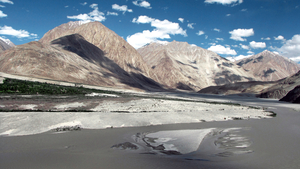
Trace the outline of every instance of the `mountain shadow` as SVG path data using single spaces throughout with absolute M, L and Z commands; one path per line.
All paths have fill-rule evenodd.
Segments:
M 128 73 L 117 64 L 105 56 L 105 52 L 101 50 L 101 49 L 85 40 L 81 35 L 77 34 L 71 34 L 73 35 L 68 35 L 54 40 L 50 43 L 53 44 L 58 45 L 63 48 L 63 49 L 76 54 L 85 60 L 102 68 L 107 69 L 110 73 L 105 73 L 106 78 L 113 77 L 118 79 L 120 83 L 122 83 L 132 87 L 141 89 L 146 90 L 163 90 L 162 86 L 158 83 L 142 74 L 132 72 Z

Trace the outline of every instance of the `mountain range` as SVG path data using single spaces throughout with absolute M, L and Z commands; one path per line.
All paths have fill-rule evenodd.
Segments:
M 173 42 L 161 44 L 162 43 L 152 43 L 143 47 L 138 50 L 147 64 L 151 68 L 155 75 L 154 79 L 158 82 L 167 86 L 170 88 L 189 89 L 197 91 L 204 87 L 227 84 L 240 81 L 256 80 L 254 76 L 243 69 L 213 52 L 184 42 L 179 42 L 173 41 Z
M 63 24 L 47 32 L 40 40 L 17 46 L 0 39 L 1 48 L 0 59 L 0 72 L 63 81 L 109 87 L 118 88 L 153 91 L 174 90 L 206 91 L 208 93 L 223 93 L 228 94 L 241 92 L 249 92 L 260 94 L 269 92 L 275 84 L 286 83 L 283 78 L 291 76 L 300 70 L 299 65 L 292 61 L 269 51 L 265 51 L 261 53 L 245 59 L 236 62 L 232 62 L 211 51 L 202 48 L 185 42 L 151 43 L 137 50 L 135 49 L 122 38 L 99 22 L 95 22 L 83 23 L 78 21 Z M 221 86 L 231 86 L 229 91 L 224 89 L 220 89 Z M 273 97 L 272 94 L 264 94 L 268 97 Z
M 224 85 L 214 86 L 210 86 L 206 88 L 201 89 L 198 93 L 223 94 L 233 94 L 248 93 L 255 94 L 259 97 L 264 98 L 273 98 L 280 99 L 287 95 L 288 92 L 292 90 L 297 86 L 300 85 L 300 65 L 284 57 L 266 50 L 261 53 L 235 62 L 236 64 L 242 67 L 249 72 L 252 72 L 255 77 L 261 79 L 260 81 L 244 82 L 233 83 Z

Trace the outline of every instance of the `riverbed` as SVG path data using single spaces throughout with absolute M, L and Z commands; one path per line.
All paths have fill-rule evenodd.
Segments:
M 58 115 L 57 124 L 47 122 L 47 118 L 39 122 L 40 125 L 47 124 L 44 130 L 31 133 L 25 130 L 21 131 L 22 126 L 4 129 L 0 138 L 0 168 L 126 168 L 222 168 L 300 168 L 300 152 L 298 146 L 300 139 L 300 109 L 299 105 L 281 102 L 274 99 L 260 99 L 252 97 L 209 95 L 174 93 L 165 93 L 164 96 L 185 99 L 196 101 L 238 103 L 244 105 L 235 107 L 234 105 L 216 104 L 200 105 L 189 111 L 178 111 L 175 119 L 187 119 L 192 121 L 174 121 L 172 114 L 177 112 L 172 110 L 167 113 L 163 111 L 153 112 L 155 111 L 143 112 L 135 107 L 131 101 L 125 101 L 123 106 L 127 108 L 132 105 L 132 111 L 123 112 L 119 110 L 114 110 L 114 116 L 104 121 L 110 122 L 119 115 L 123 117 L 117 119 L 120 125 L 114 124 L 101 125 L 101 129 L 95 129 L 95 124 L 90 128 L 86 123 L 92 120 L 79 121 L 72 124 L 64 123 Z M 230 116 L 231 112 L 236 113 L 246 109 L 244 112 L 248 112 L 248 106 L 259 107 L 263 109 L 250 109 L 261 113 L 260 118 L 256 115 L 251 118 L 246 117 L 235 119 L 229 117 L 239 117 L 238 115 Z M 214 110 L 215 116 L 224 115 L 218 120 L 201 120 L 202 109 L 205 113 L 207 109 Z M 68 130 L 62 131 L 52 130 L 65 126 L 71 126 L 76 124 L 82 127 L 78 130 Z M 164 119 L 170 119 L 168 123 L 161 121 L 157 123 L 142 123 L 138 126 L 135 122 L 139 122 L 144 118 L 144 122 Z M 132 119 L 134 115 L 152 113 L 151 119 L 143 117 Z M 263 116 L 264 110 L 276 112 L 276 117 Z M 13 113 L 52 113 L 50 112 L 2 112 L 9 117 Z M 121 124 L 121 119 L 128 122 L 131 126 Z M 101 113 L 111 115 L 111 111 L 103 110 Z M 87 112 L 99 114 L 99 105 L 96 105 L 98 112 Z M 189 118 L 185 116 L 188 112 L 192 112 Z M 119 104 L 114 102 L 110 102 L 111 106 Z M 24 125 L 33 122 L 25 120 Z M 145 100 L 136 99 L 143 102 L 146 107 Z M 126 144 L 125 148 L 117 145 Z M 70 120 L 71 116 L 69 115 L 65 119 Z M 227 110 L 229 114 L 221 114 Z M 17 128 L 21 130 L 16 131 L 11 130 Z M 70 114 L 63 111 L 61 114 Z M 147 103 L 153 103 L 147 99 Z M 99 119 L 104 119 L 98 115 Z M 0 127 L 3 128 L 3 122 Z M 177 101 L 176 105 L 180 105 Z M 112 108 L 120 107 L 120 105 Z M 94 115 L 92 119 L 96 119 Z M 81 117 L 77 119 L 85 119 Z

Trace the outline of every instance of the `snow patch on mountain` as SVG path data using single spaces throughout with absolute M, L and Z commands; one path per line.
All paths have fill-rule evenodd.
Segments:
M 1 40 L 7 44 L 7 45 L 12 47 L 16 45 L 8 39 L 3 39 L 5 38 L 0 37 L 0 41 Z

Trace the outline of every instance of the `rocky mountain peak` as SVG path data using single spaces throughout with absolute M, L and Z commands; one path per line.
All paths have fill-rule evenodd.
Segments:
M 16 45 L 9 40 L 10 39 L 5 39 L 1 37 L 0 38 L 0 52 L 4 51 L 11 48 L 15 46 Z
M 70 21 L 69 23 L 68 21 L 66 28 L 69 29 L 73 29 L 84 24 L 88 23 L 89 22 L 77 21 Z
M 181 42 L 177 41 L 173 40 L 175 41 L 170 42 L 167 46 L 171 48 L 173 49 L 171 50 L 186 50 L 191 47 L 193 47 L 191 45 L 186 42 Z
M 235 62 L 236 64 L 253 73 L 253 75 L 257 77 L 262 79 L 264 81 L 275 81 L 289 76 L 294 74 L 300 70 L 300 65 L 287 58 L 272 52 L 266 50 L 258 54 Z
M 147 76 L 151 76 L 151 74 L 148 67 L 138 52 L 129 44 L 123 38 L 119 36 L 114 32 L 106 27 L 100 22 L 91 22 L 87 23 L 79 22 L 68 22 L 70 23 L 63 24 L 47 32 L 40 40 L 40 42 L 45 43 L 49 43 L 53 40 L 64 36 L 74 34 L 78 34 L 82 36 L 86 40 L 102 50 L 106 54 L 104 55 L 118 64 L 118 65 L 126 71 L 136 73 L 141 73 Z
M 152 47 L 157 48 L 155 47 L 168 45 L 169 42 L 152 42 L 150 43 L 149 43 L 145 45 L 140 48 L 139 49 L 147 47 L 147 48 Z
M 15 46 L 15 44 L 8 39 L 3 39 L 5 38 L 0 37 L 0 40 L 4 41 L 7 45 L 11 46 Z
M 276 54 L 268 50 L 264 50 L 263 52 L 260 52 L 265 55 L 265 54 L 274 55 Z

